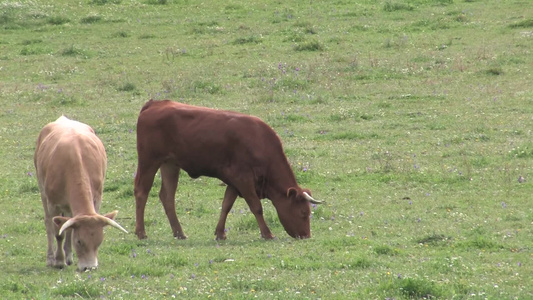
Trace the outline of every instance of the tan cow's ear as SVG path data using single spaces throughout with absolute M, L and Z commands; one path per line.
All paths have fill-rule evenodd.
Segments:
M 108 218 L 112 220 L 114 220 L 117 214 L 118 214 L 118 210 L 115 210 L 111 212 L 104 215 L 104 217 Z
M 53 218 L 53 222 L 60 228 L 61 228 L 63 224 L 67 222 L 70 218 L 70 217 L 57 216 Z
M 57 225 L 61 224 L 59 232 L 59 235 L 62 235 L 63 232 L 68 229 L 72 227 L 72 228 L 76 228 L 77 227 L 79 222 L 76 221 L 80 220 L 76 218 L 60 217 L 58 216 L 53 218 L 54 223 L 58 224 Z

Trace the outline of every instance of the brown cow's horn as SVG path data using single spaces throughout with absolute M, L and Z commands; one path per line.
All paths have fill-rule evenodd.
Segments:
M 310 202 L 310 203 L 315 204 L 321 204 L 324 202 L 322 201 L 317 200 L 310 196 L 307 192 L 303 192 L 304 198 Z
M 107 218 L 103 217 L 106 219 L 106 223 L 111 226 L 116 228 L 122 231 L 127 234 L 128 234 L 128 231 L 126 230 L 116 222 L 114 220 Z
M 62 226 L 59 231 L 59 235 L 60 235 L 66 230 L 74 224 L 75 222 L 74 218 L 71 218 L 67 220 Z

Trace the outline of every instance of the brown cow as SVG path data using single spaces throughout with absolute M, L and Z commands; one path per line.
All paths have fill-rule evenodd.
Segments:
M 107 162 L 106 153 L 103 145 L 90 126 L 67 118 L 63 116 L 55 121 L 46 125 L 42 130 L 38 138 L 34 159 L 40 192 L 44 210 L 48 244 L 47 255 L 47 265 L 59 268 L 72 264 L 73 260 L 72 249 L 72 241 L 78 258 L 78 270 L 82 271 L 98 267 L 97 255 L 98 248 L 103 239 L 103 226 L 110 225 L 127 233 L 127 231 L 114 221 L 117 210 L 103 216 L 98 214 L 102 198 L 102 194 Z M 53 248 L 54 236 L 57 242 L 55 254 Z M 62 244 L 65 238 L 64 249 Z
M 270 127 L 258 118 L 238 113 L 193 106 L 170 101 L 149 101 L 143 107 L 138 118 L 137 131 L 138 168 L 136 173 L 134 193 L 136 200 L 136 233 L 139 239 L 146 238 L 144 219 L 144 212 L 149 192 L 153 184 L 155 175 L 160 168 L 162 183 L 159 195 L 175 237 L 182 239 L 186 238 L 176 214 L 174 198 L 181 168 L 193 178 L 201 176 L 215 177 L 227 184 L 220 217 L 215 231 L 216 239 L 225 240 L 225 221 L 238 195 L 243 197 L 257 220 L 262 237 L 266 239 L 274 238 L 263 217 L 261 199 L 266 198 L 270 199 L 277 211 L 281 223 L 289 235 L 296 238 L 307 238 L 311 237 L 310 226 L 310 203 L 322 203 L 312 198 L 309 190 L 300 188 L 284 153 L 280 139 Z

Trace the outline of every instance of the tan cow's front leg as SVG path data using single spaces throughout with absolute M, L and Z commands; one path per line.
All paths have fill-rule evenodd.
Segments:
M 64 252 L 62 243 L 63 239 L 57 239 L 59 229 L 52 220 L 53 216 L 60 213 L 55 206 L 49 206 L 47 197 L 43 194 L 41 194 L 41 198 L 44 210 L 45 216 L 45 224 L 47 235 L 47 261 L 46 265 L 52 267 L 59 268 L 63 268 L 65 264 Z M 57 244 L 55 252 L 54 250 L 54 239 Z M 44 191 L 44 188 L 40 186 L 41 191 Z
M 56 240 L 57 244 L 56 249 L 53 267 L 61 269 L 65 267 L 65 254 L 63 246 L 63 242 L 64 240 L 65 234 L 59 235 L 59 229 L 57 229 L 55 235 Z
M 67 230 L 65 233 L 65 237 L 64 246 L 63 248 L 65 252 L 65 259 L 66 265 L 71 265 L 73 262 L 72 242 L 72 230 Z
M 45 223 L 47 235 L 47 260 L 46 265 L 51 267 L 55 266 L 54 246 L 54 242 L 56 231 L 54 227 L 55 226 L 51 218 L 45 216 Z

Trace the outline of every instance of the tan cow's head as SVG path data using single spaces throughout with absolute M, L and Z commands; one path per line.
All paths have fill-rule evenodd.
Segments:
M 310 226 L 311 204 L 321 204 L 322 202 L 311 197 L 311 193 L 308 189 L 294 188 L 289 188 L 287 191 L 287 199 L 274 204 L 278 213 L 279 219 L 285 230 L 291 237 L 298 238 L 311 238 Z
M 72 243 L 78 258 L 78 271 L 83 271 L 93 269 L 98 266 L 98 258 L 97 260 L 98 248 L 103 240 L 103 228 L 108 225 L 119 229 L 126 233 L 128 232 L 113 220 L 118 212 L 116 210 L 103 216 L 98 214 L 92 215 L 79 215 L 73 218 L 67 217 L 57 216 L 53 218 L 54 223 L 60 228 L 59 232 L 60 236 L 65 230 L 70 229 L 72 230 Z

